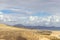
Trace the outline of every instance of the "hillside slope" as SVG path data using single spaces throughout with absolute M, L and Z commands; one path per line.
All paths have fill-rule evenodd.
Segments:
M 4 25 L 5 24 L 0 24 L 0 40 L 60 40 L 60 36 L 59 38 L 60 34 L 60 31 L 48 31 L 38 30 L 34 30 L 22 28 L 18 28 L 10 26 Z

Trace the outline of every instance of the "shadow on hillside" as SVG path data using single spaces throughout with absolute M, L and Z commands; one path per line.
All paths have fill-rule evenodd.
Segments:
M 27 39 L 20 36 L 18 36 L 16 40 L 27 40 Z

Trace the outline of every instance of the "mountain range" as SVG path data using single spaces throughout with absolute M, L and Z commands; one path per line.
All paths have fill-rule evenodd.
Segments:
M 60 30 L 60 27 L 50 26 L 52 27 L 42 26 L 26 26 L 21 24 L 12 25 L 15 26 L 13 27 L 24 28 L 33 29 L 37 29 L 48 30 Z

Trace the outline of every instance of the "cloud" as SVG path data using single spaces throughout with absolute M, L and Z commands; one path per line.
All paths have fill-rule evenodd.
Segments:
M 45 16 L 44 17 L 40 16 L 22 16 L 14 14 L 5 14 L 2 12 L 0 12 L 0 20 L 1 22 L 0 23 L 3 23 L 11 25 L 18 24 L 22 24 L 28 26 L 54 26 L 59 27 L 60 25 L 60 16 L 59 15 L 55 15 Z
M 26 1 L 20 0 L 14 0 L 16 1 L 13 0 L 12 2 L 10 1 L 12 0 L 9 1 L 7 1 L 12 3 L 7 3 L 10 5 L 14 5 L 11 7 L 17 7 L 23 9 L 23 10 L 28 9 L 33 11 L 34 12 L 43 11 L 48 12 L 52 14 L 59 14 L 60 16 L 59 12 L 60 13 L 60 12 L 59 9 L 60 11 L 59 7 L 60 9 L 60 4 L 59 0 L 55 1 L 57 0 L 49 0 L 51 1 L 47 0 L 46 1 L 42 0 L 28 0 L 30 1 L 24 0 Z M 29 13 L 28 12 L 28 14 L 29 14 Z M 32 14 L 33 14 L 33 13 L 32 12 Z
M 30 24 L 31 25 L 36 25 L 34 26 L 39 25 L 52 26 L 50 25 L 55 26 L 59 26 L 60 22 L 59 19 L 60 21 L 60 15 L 59 17 L 60 13 L 60 0 L 0 0 L 0 18 L 1 16 L 0 20 L 3 20 L 5 24 L 6 23 L 9 24 L 20 23 L 26 25 Z M 8 22 L 5 22 L 6 20 Z M 53 16 L 52 17 L 52 15 L 53 15 Z M 55 16 L 54 17 L 54 15 L 55 15 Z M 56 15 L 57 15 L 57 16 L 56 17 Z M 44 17 L 43 18 L 43 16 L 44 16 Z M 2 18 L 3 19 L 1 19 L 1 18 Z M 18 21 L 19 21 L 19 22 L 18 23 Z M 4 20 L 5 20 L 5 21 L 4 21 Z
M 59 9 L 60 11 L 59 7 L 60 9 L 60 1 L 58 0 L 1 0 L 3 1 L 0 0 L 1 4 L 0 2 L 0 10 L 5 9 L 13 9 L 13 10 L 21 12 L 21 10 L 26 10 L 27 9 L 33 11 L 33 12 L 44 11 L 48 12 L 52 14 L 59 14 L 60 16 L 59 12 L 60 13 Z M 29 14 L 30 13 L 32 14 L 34 14 L 30 12 L 28 13 L 27 11 L 25 11 Z

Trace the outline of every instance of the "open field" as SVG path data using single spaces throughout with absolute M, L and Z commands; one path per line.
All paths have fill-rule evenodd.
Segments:
M 2 24 L 0 24 L 0 40 L 60 40 L 60 31 L 51 31 L 45 30 L 47 31 L 39 30 L 35 30 L 22 28 L 18 28 L 9 26 Z

